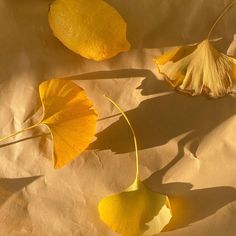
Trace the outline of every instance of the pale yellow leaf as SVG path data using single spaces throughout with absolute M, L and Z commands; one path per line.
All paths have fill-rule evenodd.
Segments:
M 156 61 L 159 70 L 171 84 L 174 87 L 181 91 L 189 93 L 192 95 L 206 94 L 215 98 L 223 96 L 229 93 L 235 92 L 233 86 L 236 80 L 236 75 L 235 71 L 236 63 L 236 59 L 219 52 L 214 48 L 209 40 L 205 40 L 197 45 L 179 47 L 157 58 Z

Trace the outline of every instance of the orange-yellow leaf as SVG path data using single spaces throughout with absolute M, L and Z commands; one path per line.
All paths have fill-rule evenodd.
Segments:
M 46 81 L 40 84 L 39 89 L 40 96 L 42 103 L 44 112 L 42 120 L 39 124 L 45 124 L 50 130 L 53 140 L 54 151 L 53 152 L 54 167 L 59 168 L 65 165 L 75 158 L 79 156 L 79 154 L 85 150 L 92 140 L 95 133 L 97 115 L 94 109 L 92 109 L 92 103 L 87 97 L 83 89 L 73 82 L 68 80 L 55 79 Z

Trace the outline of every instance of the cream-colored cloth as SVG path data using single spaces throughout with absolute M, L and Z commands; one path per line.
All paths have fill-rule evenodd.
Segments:
M 0 236 L 112 236 L 116 235 L 99 220 L 97 205 L 100 199 L 107 195 L 119 192 L 131 184 L 135 173 L 135 162 L 133 150 L 132 138 L 124 121 L 110 103 L 104 99 L 103 94 L 107 94 L 113 99 L 126 111 L 137 133 L 141 160 L 141 175 L 147 185 L 152 189 L 169 195 L 173 210 L 173 218 L 171 222 L 160 235 L 171 236 L 234 236 L 236 232 L 235 216 L 236 212 L 236 115 L 236 97 L 229 96 L 216 100 L 199 97 L 192 97 L 174 92 L 158 73 L 153 58 L 166 51 L 169 47 L 203 41 L 211 25 L 222 9 L 230 1 L 214 0 L 108 0 L 128 22 L 128 37 L 132 45 L 132 50 L 107 61 L 98 63 L 84 59 L 68 50 L 52 35 L 47 22 L 49 0 L 0 0 L 0 137 L 33 124 L 41 114 L 38 92 L 38 83 L 51 78 L 70 77 L 85 88 L 100 115 L 97 130 L 97 138 L 83 154 L 69 165 L 59 170 L 54 170 L 51 159 L 51 141 L 47 130 L 39 129 L 19 135 L 15 138 L 0 144 Z M 236 56 L 236 42 L 233 38 L 236 31 L 235 7 L 227 14 L 214 31 L 214 37 L 224 37 L 214 45 L 223 52 Z

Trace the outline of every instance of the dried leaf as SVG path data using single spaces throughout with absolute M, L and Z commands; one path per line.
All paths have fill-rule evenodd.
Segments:
M 220 97 L 233 92 L 233 84 L 236 80 L 236 59 L 235 59 L 217 51 L 211 44 L 209 40 L 205 40 L 197 45 L 179 47 L 157 58 L 156 61 L 160 72 L 165 75 L 167 80 L 171 83 L 171 85 L 181 91 L 189 93 L 192 95 L 206 94 L 215 98 Z
M 233 86 L 236 80 L 236 59 L 219 52 L 214 48 L 209 39 L 212 32 L 216 25 L 228 11 L 230 9 L 236 4 L 235 0 L 226 6 L 218 17 L 209 31 L 207 39 L 198 44 L 186 46 L 178 47 L 157 58 L 156 62 L 160 73 L 162 73 L 170 84 L 177 89 L 192 95 L 206 94 L 215 98 L 223 96 L 229 93 L 235 92 Z
M 98 207 L 101 220 L 105 223 L 114 231 L 118 233 L 123 236 L 130 236 L 149 235 L 159 233 L 163 228 L 167 224 L 168 224 L 172 216 L 169 201 L 167 196 L 154 192 L 147 188 L 139 179 L 139 172 L 137 147 L 137 143 L 135 134 L 133 129 L 128 119 L 125 114 L 117 104 L 109 98 L 108 98 L 121 112 L 126 120 L 132 131 L 134 140 L 136 155 L 136 176 L 134 181 L 132 185 L 127 189 L 121 193 L 106 197 L 100 201 Z

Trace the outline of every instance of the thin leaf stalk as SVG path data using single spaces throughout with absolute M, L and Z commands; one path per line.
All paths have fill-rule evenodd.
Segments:
M 211 28 L 210 29 L 209 33 L 208 34 L 207 39 L 209 40 L 214 29 L 219 22 L 232 7 L 236 4 L 236 0 L 233 1 L 227 5 L 226 6 L 219 15 L 214 22 Z
M 119 106 L 117 103 L 107 96 L 105 94 L 106 99 L 108 99 L 120 112 L 126 121 L 128 125 L 129 126 L 133 136 L 134 145 L 135 149 L 135 153 L 136 167 L 136 174 L 134 184 L 138 186 L 139 184 L 139 163 L 138 148 L 136 135 L 134 130 L 128 118 L 125 113 Z
M 35 124 L 31 126 L 16 132 L 11 134 L 4 137 L 2 137 L 0 138 L 0 142 L 1 142 L 16 136 L 21 133 L 25 132 L 34 128 L 38 126 L 40 123 L 36 123 L 38 124 Z

